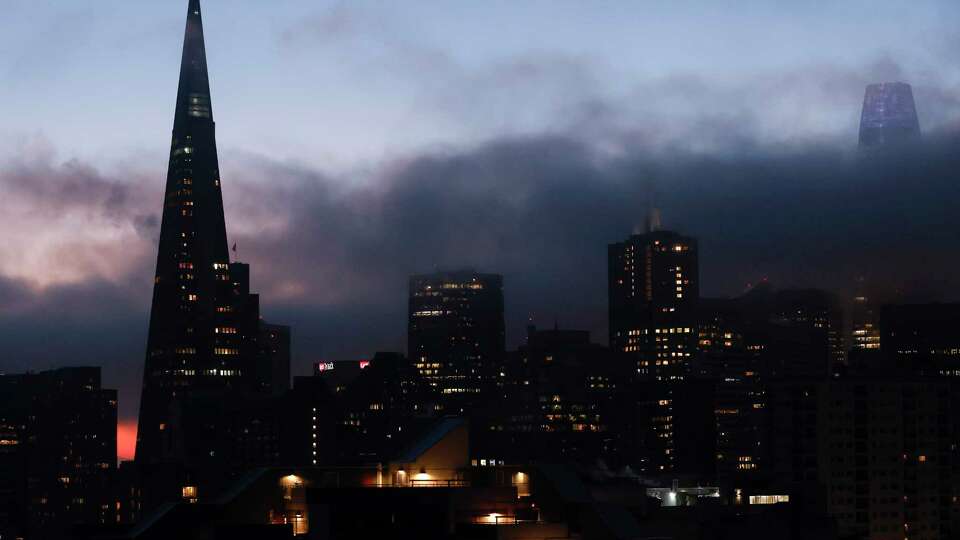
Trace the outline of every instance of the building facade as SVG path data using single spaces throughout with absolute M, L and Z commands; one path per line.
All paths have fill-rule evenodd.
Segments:
M 461 271 L 412 276 L 410 280 L 408 320 L 408 358 L 428 383 L 434 387 L 451 407 L 457 408 L 476 400 L 485 386 L 492 384 L 496 366 L 504 353 L 505 339 L 503 279 L 500 275 Z
M 53 539 L 62 537 L 73 523 L 113 524 L 118 514 L 111 482 L 117 467 L 117 391 L 101 388 L 100 368 L 78 367 L 43 372 L 0 376 L 0 495 L 3 499 L 0 511 L 0 537 L 9 538 Z
M 260 318 L 258 295 L 249 293 L 250 266 L 230 261 L 225 222 L 200 3 L 190 0 L 187 18 L 158 249 L 137 437 L 136 460 L 146 478 L 156 479 L 156 488 L 145 487 L 148 508 L 178 494 L 182 481 L 193 482 L 227 466 L 221 456 L 232 449 L 222 448 L 223 416 L 217 407 L 253 394 L 280 394 L 289 388 L 289 329 L 264 324 Z
M 695 239 L 672 232 L 652 228 L 647 233 L 634 235 L 623 242 L 608 245 L 609 328 L 611 348 L 616 351 L 630 353 L 636 356 L 638 375 L 655 380 L 670 381 L 684 380 L 690 371 L 697 345 L 696 308 L 699 297 L 699 269 L 697 243 Z
M 635 374 L 631 359 L 626 355 L 613 353 L 607 348 L 591 342 L 589 332 L 574 330 L 540 330 L 529 326 L 526 344 L 507 354 L 502 369 L 502 383 L 497 389 L 496 397 L 480 410 L 474 408 L 475 445 L 483 455 L 510 462 L 528 462 L 533 461 L 593 463 L 601 459 L 612 466 L 626 463 L 634 457 L 632 392 Z
M 861 147 L 871 147 L 900 142 L 920 136 L 920 128 L 912 90 L 910 84 L 899 82 L 872 84 L 866 88 L 861 119 L 859 142 Z
M 957 428 L 953 382 L 941 379 L 912 377 L 901 373 L 884 373 L 873 372 L 827 380 L 799 379 L 778 381 L 771 389 L 771 466 L 779 486 L 791 486 L 791 499 L 812 506 L 823 506 L 836 521 L 842 538 L 868 538 L 872 540 L 914 539 L 937 540 L 957 537 Z

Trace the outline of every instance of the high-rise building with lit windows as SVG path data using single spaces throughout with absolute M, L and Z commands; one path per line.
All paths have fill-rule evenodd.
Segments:
M 768 342 L 764 350 L 764 363 L 769 375 L 774 377 L 823 376 L 838 373 L 846 363 L 846 349 L 843 331 L 843 314 L 838 300 L 833 294 L 817 289 L 801 290 L 780 290 L 772 295 L 768 309 L 769 327 Z
M 871 147 L 892 144 L 920 136 L 920 128 L 912 90 L 909 84 L 901 82 L 871 84 L 866 88 L 861 119 L 859 141 L 861 147 Z
M 458 397 L 469 398 L 478 394 L 494 375 L 495 364 L 504 355 L 505 343 L 503 280 L 502 275 L 461 271 L 412 276 L 410 280 L 408 342 L 408 358 L 421 374 L 449 403 L 460 402 Z
M 230 261 L 226 230 L 203 30 L 199 0 L 190 0 L 188 10 L 160 234 L 141 401 L 135 462 L 144 470 L 160 471 L 154 477 L 172 483 L 153 493 L 159 503 L 167 493 L 178 492 L 177 478 L 167 470 L 179 470 L 184 476 L 200 475 L 223 466 L 221 414 L 207 405 L 224 403 L 250 392 L 282 392 L 288 388 L 289 348 L 285 329 L 263 325 L 259 315 L 259 296 L 249 292 L 249 266 Z
M 631 429 L 636 395 L 633 388 L 634 372 L 631 360 L 591 341 L 589 331 L 553 329 L 543 331 L 530 324 L 525 344 L 508 353 L 502 365 L 502 385 L 497 386 L 497 397 L 479 411 L 475 409 L 471 420 L 477 433 L 471 444 L 483 455 L 499 455 L 512 462 L 544 461 L 593 463 L 600 459 L 609 465 L 632 462 L 636 455 Z
M 71 367 L 36 373 L 0 374 L 0 501 L 0 538 L 65 538 L 76 523 L 113 524 L 118 518 L 115 497 L 110 481 L 117 470 L 117 391 L 101 387 L 101 369 L 97 367 Z
M 716 435 L 715 465 L 718 483 L 725 494 L 732 487 L 740 489 L 765 472 L 763 459 L 766 445 L 764 428 L 765 410 L 767 397 L 764 385 L 763 354 L 769 344 L 766 319 L 757 308 L 751 295 L 733 299 L 701 299 L 699 310 L 699 354 L 695 373 L 700 377 L 715 381 L 715 400 L 713 413 Z
M 636 354 L 639 376 L 659 380 L 683 380 L 689 371 L 697 347 L 696 308 L 699 297 L 699 272 L 697 243 L 695 239 L 671 231 L 661 230 L 653 220 L 646 233 L 633 235 L 624 241 L 608 245 L 609 323 L 610 345 L 613 350 Z
M 852 328 L 851 345 L 854 349 L 865 350 L 880 350 L 880 330 L 877 311 L 868 297 L 862 295 L 858 295 L 853 298 L 852 317 Z

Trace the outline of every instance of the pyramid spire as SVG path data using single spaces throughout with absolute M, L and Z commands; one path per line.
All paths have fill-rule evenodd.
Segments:
M 223 436 L 229 429 L 230 416 L 224 410 L 250 397 L 287 390 L 289 374 L 289 329 L 263 323 L 259 315 L 259 295 L 250 293 L 250 266 L 229 260 L 214 123 L 210 108 L 210 91 L 199 0 L 189 0 L 184 44 L 157 255 L 138 426 L 135 460 L 142 480 L 139 510 L 145 514 L 162 504 L 182 500 L 184 484 L 193 486 L 202 496 L 213 495 L 242 471 L 227 456 L 233 455 L 232 442 Z
M 185 123 L 193 119 L 212 121 L 212 112 L 210 96 L 210 91 L 201 10 L 199 0 L 190 0 L 188 10 L 183 48 L 175 122 L 175 128 L 183 127 Z
M 183 431 L 176 413 L 183 406 L 176 399 L 189 397 L 194 389 L 202 387 L 227 387 L 235 384 L 231 377 L 249 371 L 239 365 L 244 359 L 240 342 L 244 341 L 240 318 L 245 313 L 238 304 L 246 301 L 238 276 L 231 276 L 214 125 L 210 105 L 210 91 L 199 0 L 190 0 L 187 18 L 158 250 L 136 457 L 138 461 L 155 462 L 168 460 L 183 450 Z M 244 323 L 248 330 L 256 324 Z

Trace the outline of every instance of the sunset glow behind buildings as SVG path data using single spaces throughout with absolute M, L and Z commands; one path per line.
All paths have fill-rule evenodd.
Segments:
M 129 421 L 122 421 L 118 423 L 117 434 L 117 456 L 119 461 L 133 460 L 135 453 L 137 430 L 137 425 L 135 420 Z

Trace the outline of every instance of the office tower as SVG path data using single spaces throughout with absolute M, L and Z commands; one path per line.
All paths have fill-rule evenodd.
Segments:
M 901 82 L 887 83 L 871 84 L 866 88 L 861 119 L 859 141 L 860 147 L 870 147 L 900 142 L 919 136 L 920 128 L 911 85 Z
M 276 395 L 281 395 L 290 389 L 291 335 L 291 330 L 289 326 L 271 324 L 261 321 L 259 327 L 258 344 L 260 348 L 259 355 L 259 361 L 256 369 L 258 386 L 262 391 Z
M 286 432 L 283 439 L 283 451 L 287 464 L 302 465 L 331 464 L 335 462 L 337 445 L 335 425 L 340 415 L 329 384 L 318 376 L 298 376 L 293 378 L 293 386 L 286 396 Z
M 494 377 L 496 364 L 503 355 L 505 347 L 503 277 L 495 274 L 482 274 L 471 271 L 458 271 L 413 276 L 410 280 L 409 300 L 408 357 L 424 378 L 454 407 L 473 400 Z
M 659 380 L 683 380 L 689 372 L 697 344 L 696 321 L 696 308 L 699 297 L 699 274 L 697 240 L 671 231 L 659 230 L 655 219 L 646 233 L 633 235 L 623 242 L 608 245 L 609 326 L 611 349 L 636 355 L 638 373 L 643 377 Z
M 890 305 L 882 308 L 880 318 L 881 335 L 880 345 L 883 355 L 896 365 L 910 372 L 960 378 L 960 304 L 915 304 L 913 305 Z
M 189 1 L 155 276 L 139 419 L 136 461 L 145 477 L 146 508 L 179 493 L 184 481 L 201 490 L 201 498 L 214 494 L 202 482 L 231 465 L 222 455 L 234 451 L 222 436 L 231 417 L 219 409 L 255 393 L 281 392 L 287 388 L 285 363 L 289 360 L 286 332 L 277 327 L 261 326 L 258 295 L 249 293 L 250 266 L 229 260 L 220 177 L 200 6 L 199 0 Z
M 841 538 L 918 538 L 934 540 L 957 538 L 956 503 L 956 400 L 951 382 L 940 379 L 912 377 L 870 368 L 870 372 L 826 380 L 798 379 L 777 381 L 771 388 L 771 466 L 776 484 L 790 493 L 791 502 L 816 507 L 824 506 L 837 523 Z
M 0 533 L 5 538 L 61 538 L 74 523 L 109 524 L 118 520 L 110 484 L 117 465 L 117 391 L 101 388 L 100 368 L 78 367 L 44 372 L 0 376 L 0 496 L 4 498 L 0 513 Z
M 642 475 L 667 479 L 674 475 L 689 475 L 698 479 L 713 482 L 717 437 L 717 425 L 715 420 L 716 386 L 712 381 L 688 379 L 683 381 L 641 381 L 634 389 L 637 445 L 635 470 Z
M 634 456 L 630 428 L 634 421 L 632 384 L 636 374 L 632 359 L 591 342 L 589 332 L 576 330 L 542 330 L 529 326 L 526 344 L 508 353 L 502 367 L 502 383 L 497 390 L 497 397 L 474 418 L 475 435 L 474 443 L 479 455 L 515 463 L 531 461 L 593 463 L 600 459 L 609 465 L 630 463 Z
M 852 347 L 857 350 L 874 351 L 880 349 L 880 330 L 877 311 L 868 296 L 858 295 L 854 297 L 851 313 L 852 333 Z
M 826 377 L 842 369 L 846 362 L 846 351 L 844 340 L 842 311 L 836 298 L 831 294 L 820 290 L 810 289 L 806 290 L 785 290 L 774 292 L 770 306 L 768 342 L 764 351 L 764 364 L 770 377 L 789 377 L 793 376 Z
M 349 463 L 369 463 L 385 460 L 397 451 L 410 434 L 437 417 L 441 409 L 435 389 L 426 382 L 409 360 L 399 353 L 378 352 L 371 360 L 347 386 L 346 390 L 334 395 L 339 418 L 336 434 L 338 461 Z M 316 379 L 324 380 L 325 370 Z M 322 441 L 322 434 L 315 437 Z
M 715 383 L 716 468 L 717 479 L 724 495 L 729 495 L 733 490 L 754 484 L 763 472 L 766 447 L 764 426 L 765 422 L 766 393 L 764 383 L 762 358 L 766 344 L 765 319 L 747 299 L 702 299 L 700 303 L 699 332 L 699 345 L 696 375 Z

